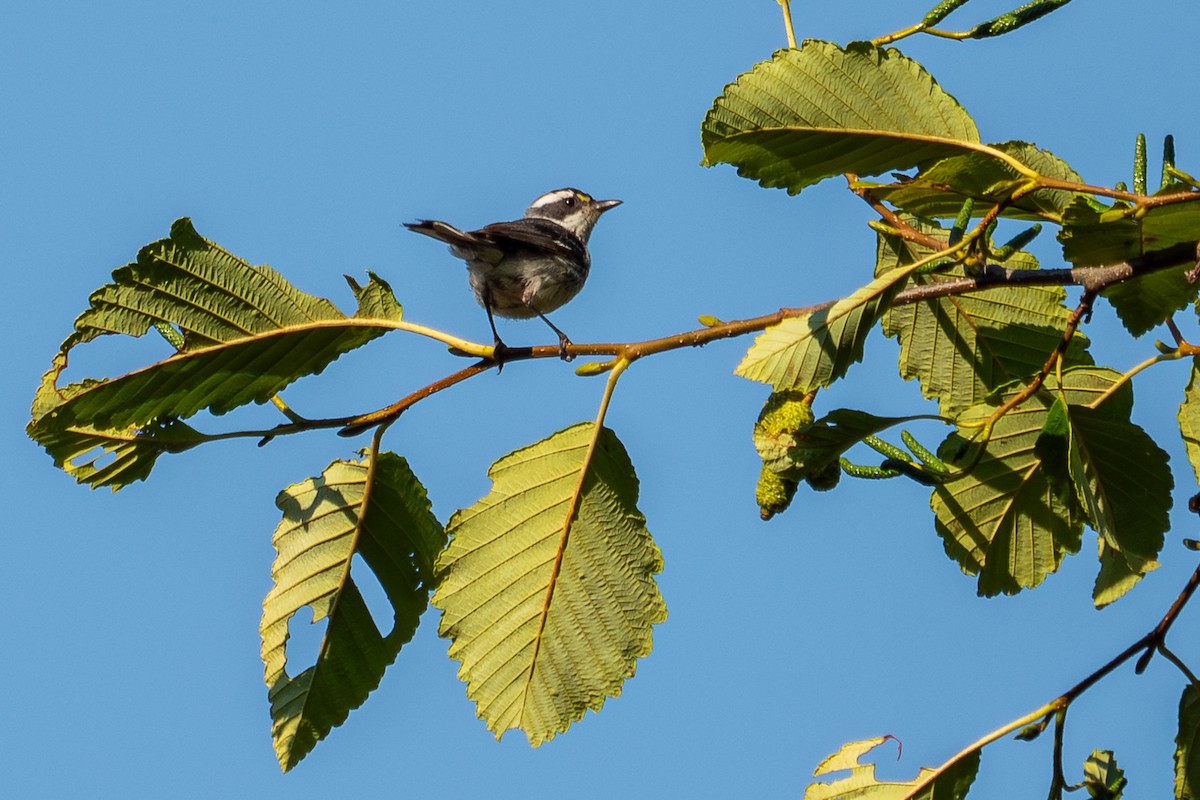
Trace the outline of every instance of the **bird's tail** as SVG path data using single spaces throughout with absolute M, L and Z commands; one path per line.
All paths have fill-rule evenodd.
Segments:
M 419 220 L 414 223 L 404 223 L 404 227 L 451 245 L 474 247 L 483 246 L 487 244 L 475 236 L 458 229 L 442 221 L 430 220 Z

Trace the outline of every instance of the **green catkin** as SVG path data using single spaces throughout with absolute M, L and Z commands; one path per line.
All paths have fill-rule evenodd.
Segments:
M 897 477 L 901 474 L 900 471 L 854 464 L 844 458 L 840 458 L 839 462 L 840 470 L 852 477 L 867 479 L 885 479 Z
M 1042 227 L 1040 223 L 1036 223 L 1029 228 L 1018 233 L 1004 245 L 993 251 L 993 257 L 999 261 L 1006 261 L 1016 252 L 1028 245 L 1036 236 L 1040 234 Z
M 974 206 L 974 199 L 969 197 L 964 202 L 949 233 L 948 244 L 951 246 L 958 244 L 961 240 L 969 224 L 972 217 Z
M 862 442 L 887 458 L 908 462 L 912 460 L 908 453 L 895 446 L 872 435 L 863 438 Z
M 944 0 L 939 3 L 926 14 L 922 21 L 923 27 L 930 27 L 935 25 L 955 10 L 965 4 L 969 0 Z
M 1036 0 L 1014 10 L 978 25 L 968 33 L 968 38 L 980 39 L 1002 35 L 1013 31 L 1042 17 L 1067 4 L 1071 0 Z
M 1147 190 L 1147 162 L 1146 139 L 1144 133 L 1137 133 L 1135 145 L 1135 157 L 1133 173 L 1133 190 L 1135 194 L 1145 195 Z
M 1172 181 L 1171 172 L 1174 168 L 1175 160 L 1175 155 L 1174 140 L 1172 135 L 1168 135 L 1164 138 L 1163 153 L 1163 159 L 1162 174 L 1160 188 L 1164 188 Z
M 922 446 L 909 432 L 901 430 L 901 439 L 905 445 L 928 471 L 947 476 L 950 468 L 933 453 Z

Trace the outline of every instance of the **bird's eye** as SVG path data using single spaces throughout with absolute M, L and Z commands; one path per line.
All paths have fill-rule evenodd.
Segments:
M 575 207 L 576 201 L 576 197 L 572 195 L 573 196 L 568 196 L 565 200 L 565 205 L 569 208 Z

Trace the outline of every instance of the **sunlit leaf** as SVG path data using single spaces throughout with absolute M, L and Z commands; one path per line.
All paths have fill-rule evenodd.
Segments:
M 850 774 L 829 783 L 812 783 L 806 789 L 803 800 L 900 800 L 911 796 L 916 800 L 960 800 L 965 797 L 978 771 L 981 752 L 977 749 L 969 752 L 940 774 L 929 768 L 922 769 L 914 780 L 905 783 L 878 781 L 875 777 L 875 763 L 861 763 L 861 756 L 891 737 L 878 737 L 864 741 L 848 743 L 822 762 L 813 772 L 816 777 L 849 769 Z M 923 787 L 916 793 L 912 792 L 919 786 Z
M 1111 304 L 1127 330 L 1134 336 L 1141 336 L 1162 323 L 1172 315 L 1194 303 L 1200 290 L 1200 282 L 1191 282 L 1188 276 L 1196 265 L 1191 261 L 1187 261 L 1176 266 L 1158 270 L 1112 286 L 1101 293 Z M 1200 239 L 1200 228 L 1194 234 Z
M 276 500 L 284 515 L 272 538 L 278 554 L 271 573 L 275 583 L 265 600 L 261 625 L 262 653 L 271 706 L 272 733 L 279 762 L 285 771 L 294 766 L 377 687 L 384 672 L 411 637 L 428 602 L 434 560 L 446 537 L 432 513 L 424 489 L 401 457 L 384 451 L 372 467 L 369 460 L 358 462 L 335 461 L 319 476 L 288 487 Z M 289 620 L 305 606 L 312 609 L 312 622 L 328 621 L 315 663 L 291 678 L 286 671 Z M 351 573 L 351 562 L 357 553 L 382 587 L 394 613 L 386 633 L 379 630 Z
M 783 187 L 794 193 L 822 179 L 848 172 L 866 176 L 917 166 L 972 149 L 979 141 L 977 129 L 968 114 L 919 64 L 893 50 L 856 42 L 843 49 L 831 43 L 809 40 L 799 49 L 782 50 L 727 86 L 703 121 L 701 135 L 706 164 L 731 163 L 744 175 L 768 187 Z
M 652 625 L 665 619 L 666 610 L 652 576 L 662 569 L 662 560 L 636 507 L 638 483 L 625 449 L 611 431 L 583 422 L 503 457 L 491 467 L 492 491 L 474 505 L 455 514 L 448 527 L 451 542 L 436 563 L 440 582 L 431 602 L 443 612 L 439 633 L 451 639 L 450 655 L 461 662 L 460 674 L 481 718 L 498 738 L 508 729 L 520 728 L 534 746 L 563 731 L 589 709 L 598 710 L 607 697 L 619 695 L 624 679 L 633 675 L 636 660 L 650 652 Z
M 861 360 L 865 342 L 873 326 L 887 309 L 890 302 L 903 283 L 904 274 L 899 270 L 877 278 L 865 287 L 821 310 L 784 320 L 760 333 L 734 372 L 738 375 L 772 385 L 776 391 L 791 389 L 807 391 L 828 385 L 845 374 L 851 365 Z

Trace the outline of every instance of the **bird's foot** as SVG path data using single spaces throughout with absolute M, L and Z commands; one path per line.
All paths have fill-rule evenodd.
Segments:
M 564 333 L 559 332 L 559 357 L 565 362 L 571 362 L 574 358 L 574 354 L 568 354 L 566 350 L 567 346 L 573 344 Z
M 494 340 L 492 360 L 497 366 L 497 374 L 501 373 L 505 362 L 508 358 L 509 349 L 497 335 Z

